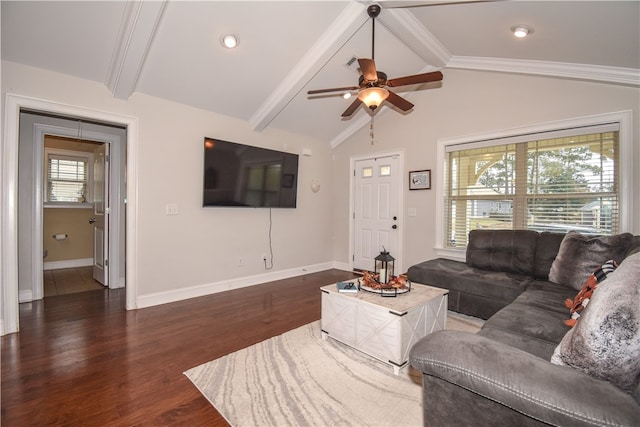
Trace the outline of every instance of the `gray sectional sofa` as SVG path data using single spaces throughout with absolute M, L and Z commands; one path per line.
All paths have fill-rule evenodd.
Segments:
M 640 420 L 640 268 L 640 238 L 627 233 L 603 238 L 590 238 L 578 234 L 540 233 L 528 230 L 477 230 L 470 233 L 465 262 L 437 258 L 412 266 L 407 273 L 411 281 L 449 289 L 449 310 L 487 319 L 478 335 L 456 331 L 440 331 L 424 337 L 411 350 L 410 359 L 413 367 L 423 372 L 423 405 L 425 425 L 443 426 L 450 425 L 562 425 L 639 426 Z M 597 289 L 573 330 L 563 322 L 570 317 L 564 300 L 573 299 L 594 270 L 608 259 L 615 259 L 620 265 Z M 611 316 L 598 314 L 598 308 L 610 306 L 617 323 L 613 332 L 607 328 L 611 326 Z M 590 343 L 594 335 L 603 342 Z M 623 354 L 607 354 L 614 350 Z M 593 334 L 596 329 L 605 331 Z

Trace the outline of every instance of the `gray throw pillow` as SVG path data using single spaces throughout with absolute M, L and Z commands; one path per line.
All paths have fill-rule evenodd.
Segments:
M 589 237 L 570 230 L 563 239 L 556 257 L 549 272 L 549 281 L 568 286 L 579 291 L 586 280 L 593 271 L 609 260 L 614 260 L 618 263 L 622 262 L 627 251 L 633 241 L 633 234 L 625 233 L 611 236 Z
M 634 393 L 640 379 L 640 253 L 636 253 L 624 260 L 616 270 L 608 275 L 605 285 L 596 288 L 588 305 L 584 310 L 575 327 L 566 334 L 554 351 L 551 362 L 558 365 L 567 365 L 580 370 L 599 379 L 608 381 L 630 394 Z

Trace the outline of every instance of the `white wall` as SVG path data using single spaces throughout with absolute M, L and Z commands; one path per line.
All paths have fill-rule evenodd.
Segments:
M 436 143 L 440 139 L 540 124 L 559 120 L 627 110 L 633 110 L 634 165 L 640 164 L 639 128 L 640 124 L 640 89 L 622 86 L 520 75 L 445 69 L 442 87 L 417 92 L 409 97 L 415 105 L 413 112 L 404 116 L 390 110 L 375 120 L 375 145 L 371 146 L 368 126 L 334 149 L 334 199 L 336 203 L 334 214 L 334 253 L 338 262 L 348 262 L 349 201 L 349 157 L 377 151 L 389 151 L 399 147 L 405 150 L 405 169 L 403 265 L 405 269 L 416 263 L 435 257 L 435 213 L 443 205 L 436 198 L 435 186 L 441 185 L 440 167 L 436 154 Z M 432 190 L 412 191 L 406 189 L 409 170 L 432 169 Z M 636 193 L 634 203 L 633 233 L 640 234 L 640 198 Z M 634 171 L 635 193 L 640 190 L 640 171 L 636 167 Z M 417 217 L 408 217 L 406 208 L 417 208 Z
M 376 144 L 371 147 L 368 126 L 333 150 L 325 142 L 272 129 L 256 133 L 243 121 L 136 93 L 127 101 L 114 99 L 102 84 L 6 62 L 2 62 L 2 93 L 11 93 L 138 118 L 138 193 L 139 219 L 136 264 L 138 270 L 137 301 L 142 306 L 200 293 L 192 290 L 216 291 L 269 276 L 263 267 L 260 255 L 268 251 L 268 209 L 201 208 L 203 136 L 217 137 L 301 154 L 303 147 L 312 149 L 313 157 L 301 156 L 297 210 L 273 210 L 274 271 L 290 274 L 337 262 L 349 265 L 349 160 L 351 156 L 402 149 L 405 154 L 405 177 L 410 170 L 432 169 L 432 186 L 441 185 L 436 154 L 436 143 L 439 139 L 623 110 L 634 110 L 634 164 L 640 164 L 640 153 L 638 132 L 640 96 L 639 88 L 539 77 L 454 70 L 446 70 L 442 88 L 419 91 L 409 98 L 417 105 L 412 113 L 404 115 L 391 111 L 376 120 Z M 434 257 L 435 233 L 434 216 L 441 203 L 435 198 L 435 190 L 411 191 L 405 189 L 403 267 Z M 179 216 L 165 216 L 165 204 L 178 204 Z M 309 188 L 312 179 L 321 183 L 321 191 L 313 194 Z M 640 219 L 636 213 L 632 232 L 640 235 Z M 408 206 L 417 209 L 417 217 L 406 216 Z M 640 197 L 635 197 L 634 212 L 640 212 Z M 635 169 L 634 182 L 640 181 L 640 171 Z M 245 258 L 245 266 L 238 266 L 239 257 Z
M 4 61 L 2 65 L 2 92 L 17 94 L 115 114 L 136 117 L 138 121 L 138 239 L 136 243 L 137 299 L 139 306 L 169 301 L 184 296 L 199 294 L 191 290 L 201 288 L 208 292 L 234 286 L 241 279 L 282 272 L 292 275 L 332 261 L 331 244 L 331 194 L 329 187 L 331 174 L 330 151 L 327 143 L 302 136 L 271 129 L 259 133 L 251 130 L 246 122 L 136 93 L 127 101 L 114 99 L 103 84 L 97 83 Z M 277 209 L 272 210 L 272 244 L 274 252 L 274 269 L 270 272 L 265 271 L 261 255 L 268 252 L 269 209 L 202 208 L 203 158 L 203 140 L 205 136 L 214 137 L 301 154 L 303 148 L 311 148 L 313 156 L 300 156 L 298 185 L 298 208 L 293 210 Z M 167 217 L 165 209 L 166 204 L 178 204 L 179 215 Z M 309 186 L 313 179 L 323 186 L 318 193 L 312 193 Z M 244 265 L 238 266 L 240 257 L 245 259 Z

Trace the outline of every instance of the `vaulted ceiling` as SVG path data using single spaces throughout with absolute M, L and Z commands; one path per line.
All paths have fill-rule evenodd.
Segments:
M 256 132 L 271 127 L 308 135 L 336 146 L 369 121 L 370 115 L 363 107 L 346 120 L 339 116 L 353 100 L 344 100 L 340 93 L 310 97 L 307 90 L 358 85 L 357 61 L 348 66 L 352 58 L 371 58 L 371 21 L 366 11 L 369 1 L 103 1 L 1 1 L 2 34 L 2 59 L 76 76 L 103 83 L 115 98 L 128 99 L 135 91 L 245 120 Z M 377 67 L 391 78 L 438 70 L 444 73 L 443 85 L 447 85 L 446 69 L 482 70 L 550 76 L 640 87 L 640 1 L 452 1 L 384 1 L 375 29 L 375 58 Z M 534 29 L 529 38 L 515 39 L 509 28 L 522 23 Z M 395 91 L 411 100 L 411 91 L 438 88 L 432 84 L 402 87 Z M 220 40 L 225 34 L 236 34 L 240 42 L 234 50 L 223 47 Z M 384 103 L 376 114 L 385 114 L 393 109 Z

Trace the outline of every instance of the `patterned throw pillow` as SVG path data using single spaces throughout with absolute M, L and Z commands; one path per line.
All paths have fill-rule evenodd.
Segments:
M 609 260 L 604 264 L 593 272 L 588 278 L 581 289 L 573 300 L 569 299 L 565 300 L 566 307 L 570 309 L 570 318 L 564 322 L 567 326 L 574 327 L 582 311 L 590 301 L 592 293 L 601 282 L 606 279 L 608 274 L 614 271 L 618 265 L 614 260 Z

